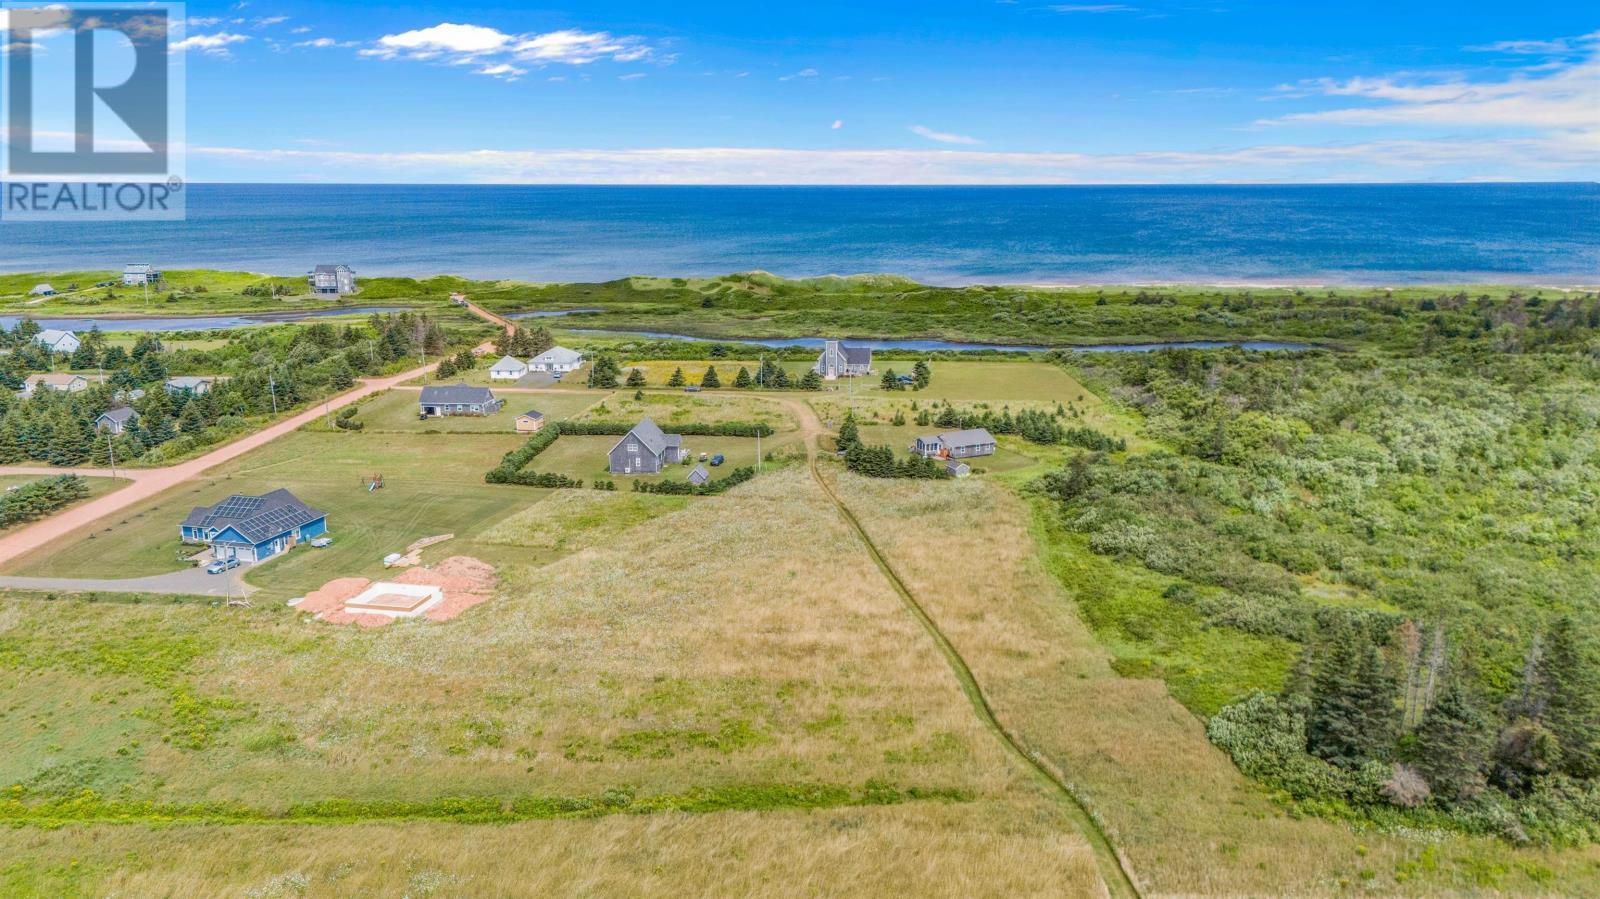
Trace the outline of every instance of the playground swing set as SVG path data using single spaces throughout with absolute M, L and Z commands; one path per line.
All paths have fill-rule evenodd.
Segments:
M 382 474 L 376 474 L 368 478 L 363 478 L 363 485 L 369 493 L 370 492 L 383 488 L 384 484 L 384 478 Z

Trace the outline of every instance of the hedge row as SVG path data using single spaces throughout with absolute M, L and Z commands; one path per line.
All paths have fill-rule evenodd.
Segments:
M 82 479 L 74 475 L 65 475 L 30 483 L 0 495 L 0 528 L 39 519 L 70 503 L 87 496 L 90 489 Z
M 633 492 L 674 495 L 715 495 L 752 479 L 756 474 L 756 468 L 749 466 L 743 466 L 733 470 L 728 476 L 696 486 L 685 481 L 633 482 Z
M 522 470 L 561 436 L 562 430 L 559 425 L 552 425 L 538 431 L 522 446 L 507 453 L 498 466 L 486 473 L 485 482 L 493 484 L 514 484 L 524 486 L 552 488 L 581 488 L 583 481 L 552 473 L 542 473 Z
M 771 437 L 776 433 L 772 427 L 764 423 L 734 422 L 713 423 L 692 423 L 672 426 L 664 431 L 684 436 L 758 437 Z M 621 422 L 585 422 L 563 421 L 553 425 L 563 434 L 574 436 L 623 436 L 633 429 L 633 425 Z

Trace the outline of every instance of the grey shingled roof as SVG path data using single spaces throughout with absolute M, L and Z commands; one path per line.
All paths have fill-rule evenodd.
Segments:
M 542 413 L 535 410 L 529 410 L 518 417 L 525 417 L 538 420 L 544 417 Z
M 120 424 L 125 423 L 137 416 L 137 413 L 130 407 L 121 407 L 109 410 L 103 413 L 100 417 L 105 418 Z
M 314 271 L 319 274 L 335 274 L 341 270 L 350 271 L 348 265 L 339 264 L 335 265 L 316 265 Z
M 676 440 L 671 440 L 650 417 L 645 417 L 634 427 L 630 433 L 655 455 L 660 456 L 668 446 L 681 445 L 681 438 L 677 435 L 671 435 Z
M 697 465 L 689 475 L 687 480 L 691 484 L 698 486 L 707 482 L 710 478 L 710 474 L 704 465 Z
M 982 428 L 964 430 L 941 433 L 938 437 L 939 441 L 946 447 L 957 447 L 993 444 L 997 442 L 991 433 Z
M 326 516 L 324 512 L 311 508 L 286 489 L 281 488 L 260 496 L 232 495 L 212 507 L 195 507 L 182 524 L 186 527 L 222 530 L 232 527 L 251 543 L 260 543 Z
M 486 404 L 494 399 L 492 391 L 488 388 L 468 385 L 462 382 L 454 385 L 428 386 L 421 391 L 420 405 L 479 404 Z
M 870 347 L 849 346 L 841 344 L 841 349 L 848 364 L 855 365 L 871 364 L 872 351 Z

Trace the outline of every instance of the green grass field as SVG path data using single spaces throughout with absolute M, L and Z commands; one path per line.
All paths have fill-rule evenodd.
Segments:
M 328 512 L 333 546 L 320 550 L 302 546 L 251 571 L 247 580 L 275 596 L 302 593 L 336 576 L 377 574 L 383 556 L 421 537 L 452 532 L 466 538 L 508 513 L 539 500 L 545 491 L 484 485 L 481 475 L 505 453 L 524 441 L 518 435 L 457 437 L 442 434 L 401 441 L 384 434 L 297 432 L 225 465 L 207 476 L 131 509 L 87 536 L 46 547 L 10 566 L 10 573 L 40 576 L 135 577 L 180 569 L 178 524 L 194 505 L 211 505 L 232 493 L 257 494 L 285 486 L 314 507 Z M 384 475 L 385 488 L 368 492 L 364 481 L 375 473 Z
M 497 392 L 497 396 L 506 402 L 501 411 L 490 416 L 449 416 L 418 419 L 419 390 L 398 389 L 386 392 L 361 403 L 356 418 L 368 432 L 412 434 L 440 433 L 489 434 L 515 434 L 515 418 L 526 411 L 536 410 L 544 414 L 547 422 L 569 418 L 606 399 L 606 392 L 578 393 L 531 393 Z M 320 420 L 313 428 L 320 430 L 331 430 L 327 424 Z

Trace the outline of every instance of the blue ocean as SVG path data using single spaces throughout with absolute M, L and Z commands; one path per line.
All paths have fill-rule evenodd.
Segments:
M 346 262 L 366 276 L 452 274 L 547 281 L 604 280 L 635 274 L 690 276 L 759 269 L 791 277 L 891 272 L 934 284 L 1003 283 L 1047 284 L 1192 282 L 1262 284 L 1514 283 L 1564 285 L 1600 283 L 1600 184 L 1023 187 L 682 187 L 303 185 L 191 185 L 186 223 L 0 224 L 0 270 L 118 269 L 128 261 L 151 261 L 171 269 L 201 267 L 295 274 L 321 262 Z

